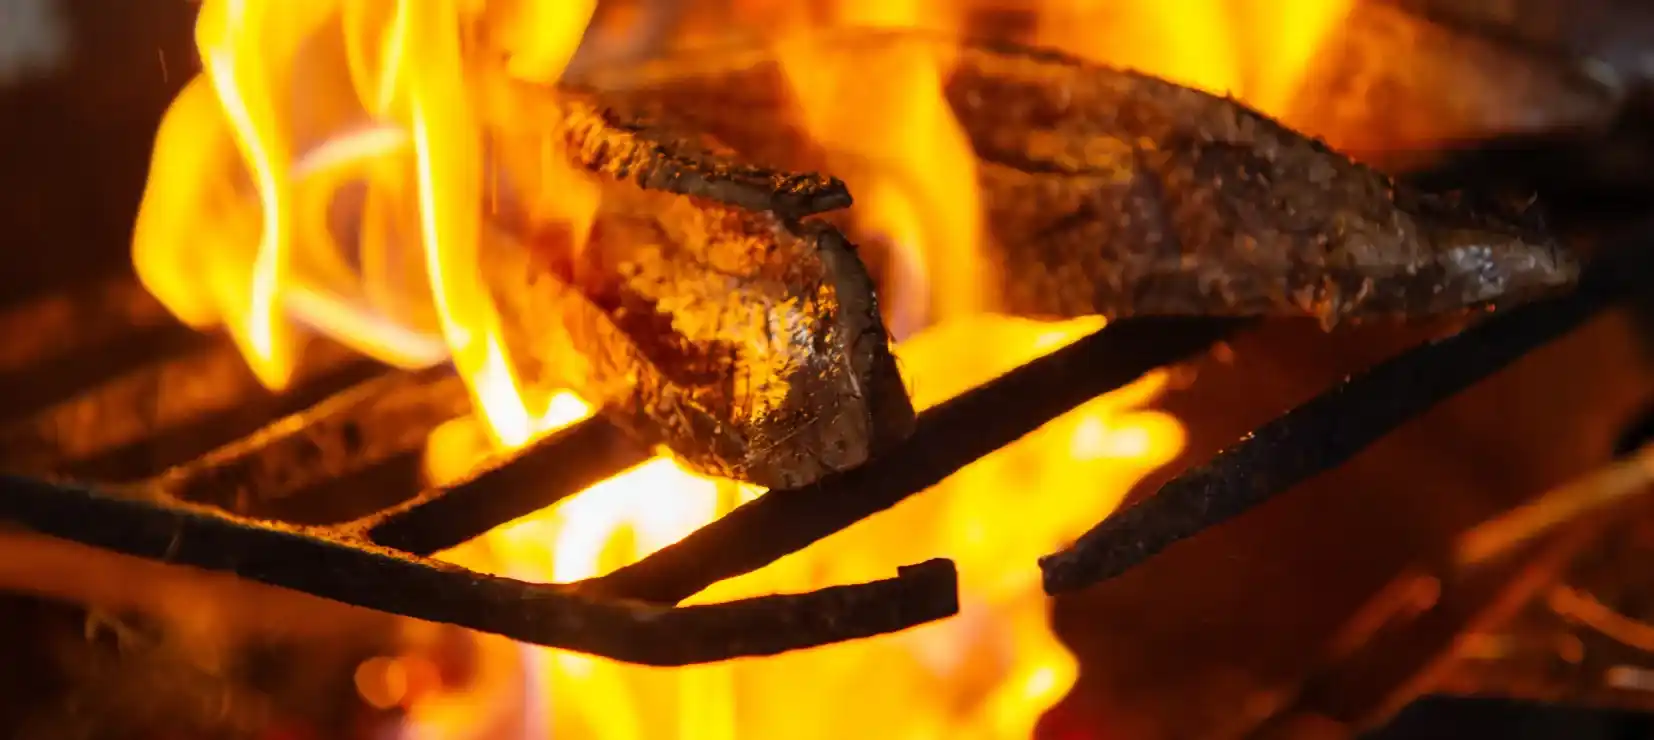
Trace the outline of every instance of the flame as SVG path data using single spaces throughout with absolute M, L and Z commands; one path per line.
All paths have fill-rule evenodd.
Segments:
M 480 414 L 436 429 L 427 446 L 431 478 L 458 476 L 487 451 L 518 446 L 593 413 L 589 404 L 567 392 L 531 396 L 519 383 L 476 263 L 489 193 L 479 118 L 490 76 L 554 83 L 575 53 L 596 10 L 589 0 L 205 0 L 196 33 L 204 70 L 178 96 L 161 124 L 134 236 L 133 259 L 142 283 L 182 320 L 201 329 L 224 326 L 266 386 L 282 389 L 301 362 L 304 338 L 318 332 L 392 365 L 415 368 L 450 361 L 467 383 Z M 478 637 L 495 669 L 487 689 L 436 696 L 408 690 L 406 661 L 365 666 L 358 681 L 380 704 L 418 693 L 409 715 L 420 737 L 487 737 L 504 695 L 528 697 L 514 721 L 529 738 L 557 733 L 608 739 L 782 737 L 1018 738 L 1074 683 L 1078 666 L 1051 633 L 1033 562 L 1115 508 L 1129 486 L 1182 448 L 1182 430 L 1173 418 L 1143 409 L 1166 385 L 1156 373 L 1126 389 L 1092 401 L 902 506 L 696 598 L 723 599 L 885 577 L 896 564 L 948 555 L 961 566 L 963 612 L 957 618 L 906 633 L 762 660 L 673 670 L 643 668 L 540 648 L 511 649 Z M 817 17 L 784 10 L 760 31 L 780 59 L 805 124 L 858 195 L 858 229 L 886 236 L 925 294 L 920 330 L 896 349 L 919 408 L 930 406 L 1101 327 L 1100 319 L 1048 324 L 993 316 L 976 248 L 982 234 L 972 151 L 940 92 L 952 60 L 929 44 L 863 56 L 820 53 Z M 1272 113 L 1288 104 L 1319 41 L 1342 16 L 1346 1 L 1171 0 L 1156 4 L 1075 2 L 1042 5 L 1037 37 L 1044 43 L 1222 93 L 1233 93 Z M 751 486 L 698 477 L 661 456 L 444 555 L 469 566 L 531 580 L 570 581 L 600 574 L 654 552 L 763 492 Z M 561 221 L 579 249 L 599 206 L 593 185 L 550 150 L 536 168 L 549 202 L 529 204 L 540 222 Z M 959 26 L 963 8 L 916 0 L 843 0 L 832 4 L 827 23 L 891 28 Z M 1264 14 L 1277 18 L 1270 34 L 1234 32 L 1261 26 Z M 522 684 L 507 692 L 499 676 L 520 674 Z
M 976 250 L 981 226 L 972 151 L 943 94 L 943 81 L 952 63 L 937 46 L 898 45 L 857 55 L 823 53 L 816 45 L 824 42 L 810 25 L 792 21 L 774 42 L 775 49 L 811 136 L 835 155 L 834 170 L 843 173 L 862 206 L 858 215 L 867 231 L 888 235 L 893 243 L 910 251 L 924 245 L 947 244 L 950 248 L 922 251 L 920 259 L 929 280 L 949 286 L 937 296 L 931 318 L 940 321 L 984 312 L 991 297 L 978 280 L 985 273 Z M 835 25 L 880 29 L 921 28 L 938 17 L 932 4 L 917 0 L 843 0 L 828 21 Z
M 1133 68 L 1218 95 L 1232 96 L 1278 118 L 1287 115 L 1314 55 L 1349 13 L 1353 0 L 1165 0 L 1155 3 L 1114 2 L 1110 0 L 1051 0 L 1045 3 L 1036 35 L 1039 43 L 1096 61 Z
M 1140 409 L 1162 391 L 1169 377 L 1158 372 L 1121 391 L 1093 400 L 1017 443 L 967 468 L 925 495 L 752 574 L 720 584 L 692 601 L 716 601 L 888 577 L 892 565 L 938 556 L 953 557 L 960 567 L 964 608 L 957 618 L 893 636 L 753 661 L 670 670 L 625 665 L 601 658 L 530 648 L 531 660 L 542 668 L 553 735 L 622 739 L 670 737 L 718 740 L 761 737 L 1028 738 L 1038 718 L 1066 692 L 1078 675 L 1074 660 L 1050 632 L 1034 560 L 1113 510 L 1133 483 L 1182 449 L 1182 427 L 1168 415 Z M 526 579 L 568 582 L 608 572 L 666 546 L 763 492 L 755 487 L 696 476 L 659 457 L 442 556 L 473 568 Z M 936 326 L 907 340 L 897 350 L 923 409 L 1102 327 L 1099 319 L 1054 324 L 982 316 Z M 476 424 L 461 419 L 444 428 L 432 455 L 486 448 Z M 961 365 L 958 350 L 973 343 L 996 348 L 981 361 Z M 433 460 L 434 476 L 459 474 L 466 466 Z
M 140 279 L 170 310 L 192 326 L 225 325 L 261 381 L 272 389 L 284 388 L 300 358 L 297 324 L 308 325 L 393 366 L 420 367 L 448 359 L 465 379 L 497 442 L 513 448 L 567 421 L 565 414 L 526 397 L 514 375 L 475 257 L 483 231 L 484 173 L 473 74 L 461 42 L 466 30 L 493 19 L 491 27 L 543 29 L 505 37 L 512 70 L 543 76 L 567 62 L 592 11 L 592 3 L 526 2 L 485 4 L 455 0 L 318 0 L 293 6 L 261 0 L 216 0 L 204 3 L 196 27 L 204 69 L 171 106 L 162 123 L 134 235 L 133 259 Z M 577 239 L 583 239 L 596 209 L 595 199 L 564 175 L 570 197 L 556 205 Z M 356 186 L 365 193 L 355 228 L 338 227 L 335 204 Z M 397 230 L 396 217 L 412 212 L 417 228 Z M 318 69 L 331 60 L 341 67 L 331 78 Z

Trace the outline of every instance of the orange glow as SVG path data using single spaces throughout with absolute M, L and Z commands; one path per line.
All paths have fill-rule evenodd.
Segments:
M 489 192 L 480 118 L 533 128 L 533 115 L 514 115 L 490 94 L 505 83 L 555 83 L 593 18 L 595 0 L 204 0 L 196 36 L 205 71 L 178 96 L 160 127 L 132 251 L 139 278 L 173 313 L 196 328 L 226 327 L 263 383 L 281 389 L 299 362 L 305 333 L 318 332 L 393 365 L 412 368 L 450 361 L 468 384 L 480 414 L 439 427 L 427 446 L 428 475 L 436 481 L 461 475 L 483 455 L 512 449 L 595 411 L 567 391 L 532 395 L 519 384 L 476 260 L 481 243 L 498 236 L 485 225 Z M 946 555 L 960 566 L 963 610 L 958 618 L 895 635 L 759 660 L 663 671 L 477 637 L 484 683 L 467 691 L 427 691 L 415 658 L 376 660 L 359 670 L 357 690 L 377 704 L 406 706 L 419 737 L 487 737 L 508 693 L 523 707 L 510 723 L 533 735 L 601 738 L 1022 738 L 1074 682 L 1078 666 L 1050 631 L 1034 561 L 1114 509 L 1132 484 L 1177 453 L 1184 440 L 1175 419 L 1143 409 L 1167 383 L 1159 373 L 1075 410 L 909 502 L 757 572 L 715 587 L 696 599 L 718 600 L 887 577 L 895 565 Z M 856 193 L 858 229 L 885 236 L 925 290 L 919 331 L 897 349 L 917 407 L 928 407 L 1101 327 L 1101 319 L 1048 324 L 994 316 L 976 251 L 982 231 L 972 151 L 940 92 L 952 60 L 934 44 L 897 45 L 862 55 L 823 52 L 822 18 L 783 10 L 761 32 L 781 61 L 806 126 Z M 1045 43 L 1220 92 L 1233 92 L 1270 111 L 1286 105 L 1320 39 L 1342 14 L 1344 3 L 1179 0 L 1160 3 L 1086 3 L 1044 3 L 1037 36 Z M 570 581 L 605 573 L 675 541 L 763 491 L 746 485 L 697 477 L 661 456 L 444 555 L 467 566 L 531 580 Z M 551 195 L 528 205 L 538 222 L 560 222 L 580 249 L 600 204 L 597 186 L 555 150 L 522 170 L 547 179 L 528 191 Z M 961 7 L 922 0 L 840 0 L 824 22 L 865 27 L 953 29 L 965 20 Z M 1265 12 L 1284 17 L 1267 36 L 1232 31 L 1254 27 Z
M 1284 115 L 1321 43 L 1333 32 L 1352 6 L 1352 0 L 1166 0 L 1140 3 L 1111 0 L 1046 0 L 1036 36 L 1038 42 L 1088 59 L 1131 68 L 1216 94 L 1232 96 L 1274 116 Z
M 480 127 L 472 114 L 478 93 L 469 82 L 476 64 L 463 57 L 462 32 L 490 9 L 518 22 L 534 21 L 539 32 L 504 39 L 513 65 L 541 75 L 572 53 L 591 11 L 578 3 L 525 2 L 488 7 L 458 0 L 320 0 L 295 4 L 255 0 L 205 2 L 196 33 L 206 72 L 177 99 L 164 119 L 134 237 L 134 260 L 141 281 L 182 319 L 195 326 L 225 325 L 262 381 L 274 390 L 284 387 L 298 360 L 295 325 L 310 326 L 389 364 L 412 368 L 450 360 L 467 381 L 498 442 L 515 447 L 568 420 L 568 415 L 524 397 L 499 336 L 498 319 L 476 266 L 484 193 Z M 339 234 L 329 207 L 347 185 L 361 184 L 366 194 L 354 233 Z M 577 239 L 585 236 L 597 203 L 590 195 L 558 202 L 558 211 L 537 217 L 566 220 Z M 317 70 L 326 60 L 337 61 L 341 69 Z M 411 213 L 414 225 L 395 223 Z
M 866 229 L 887 235 L 898 247 L 912 250 L 923 245 L 948 245 L 947 249 L 921 252 L 930 280 L 950 287 L 934 296 L 931 319 L 942 321 L 985 311 L 991 298 L 977 279 L 983 274 L 977 250 L 980 228 L 973 154 L 942 93 L 942 84 L 951 64 L 944 49 L 929 44 L 893 45 L 854 55 L 816 47 L 833 41 L 796 22 L 779 34 L 774 46 L 810 134 L 835 156 L 831 165 L 845 177 L 860 206 L 858 216 Z M 924 28 L 935 30 L 939 19 L 934 4 L 918 0 L 842 0 L 830 21 L 841 26 L 879 29 Z
M 1168 376 L 1158 372 L 1121 391 L 1093 400 L 1017 443 L 967 468 L 930 492 L 752 574 L 716 586 L 691 601 L 717 601 L 888 577 L 892 565 L 946 555 L 959 564 L 963 604 L 960 616 L 901 634 L 758 660 L 678 669 L 638 667 L 587 656 L 531 648 L 529 662 L 544 670 L 553 735 L 626 740 L 665 737 L 704 739 L 877 737 L 881 738 L 1028 738 L 1038 718 L 1066 692 L 1078 675 L 1074 660 L 1051 633 L 1034 559 L 1064 543 L 1116 507 L 1129 486 L 1182 449 L 1182 429 L 1172 417 L 1139 408 L 1162 392 Z M 762 493 L 752 486 L 700 478 L 660 457 L 442 556 L 473 568 L 526 579 L 573 582 L 636 561 Z M 909 339 L 897 349 L 920 408 L 928 407 L 1101 327 L 1100 320 L 1078 320 L 1055 325 L 985 316 L 943 324 Z M 432 455 L 481 449 L 481 434 L 463 419 L 444 428 Z M 433 462 L 433 475 L 456 474 L 465 467 Z M 993 347 L 962 362 L 960 349 L 968 346 Z
M 1044 7 L 1049 11 L 1041 16 L 1037 38 L 1040 43 L 1083 57 L 1148 71 L 1178 83 L 1222 95 L 1239 91 L 1244 72 L 1236 51 L 1237 40 L 1232 32 L 1235 3 L 1222 0 L 1168 0 L 1152 3 L 1116 2 L 1108 0 L 1048 0 Z

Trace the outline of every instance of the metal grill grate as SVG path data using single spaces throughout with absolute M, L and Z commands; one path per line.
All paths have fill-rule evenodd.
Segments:
M 1233 320 L 1140 319 L 1121 321 L 923 413 L 915 434 L 891 454 L 807 488 L 769 493 L 636 564 L 588 581 L 565 585 L 533 584 L 469 571 L 425 557 L 557 501 L 647 458 L 602 419 L 586 420 L 508 457 L 488 461 L 462 480 L 341 524 L 297 526 L 227 512 L 347 475 L 355 468 L 416 450 L 434 426 L 465 411 L 463 388 L 448 371 L 394 373 L 371 379 L 144 482 L 98 488 L 13 475 L 0 479 L 0 515 L 34 531 L 129 555 L 222 572 L 355 605 L 501 634 L 519 640 L 646 664 L 678 665 L 768 654 L 893 631 L 951 615 L 958 609 L 954 568 L 944 559 L 904 567 L 890 580 L 704 606 L 674 606 L 714 583 L 755 570 L 896 504 L 1095 396 L 1120 388 L 1150 370 L 1186 359 L 1245 326 Z M 1416 348 L 1346 381 L 1260 428 L 1207 463 L 1183 473 L 1153 497 L 1101 523 L 1072 546 L 1041 561 L 1049 593 L 1073 590 L 1123 572 L 1179 540 L 1222 522 L 1342 462 L 1399 425 L 1587 320 L 1612 302 L 1615 287 L 1599 279 L 1574 294 L 1489 317 L 1458 335 Z M 7 430 L 13 441 L 49 428 L 37 418 Z M 124 399 L 103 389 L 103 402 L 118 412 Z

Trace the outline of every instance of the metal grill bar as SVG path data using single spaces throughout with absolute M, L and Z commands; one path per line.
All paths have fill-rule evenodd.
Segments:
M 333 479 L 353 466 L 416 453 L 429 430 L 464 411 L 463 388 L 444 370 L 382 376 L 139 486 L 111 493 L 20 478 L 0 478 L 0 516 L 42 533 L 140 557 L 220 571 L 342 602 L 633 662 L 668 666 L 766 654 L 893 631 L 950 615 L 957 611 L 956 575 L 947 560 L 906 568 L 893 580 L 707 606 L 669 608 L 710 585 L 752 571 L 889 508 L 1090 399 L 1123 386 L 1154 369 L 1185 360 L 1248 325 L 1243 319 L 1126 319 L 922 413 L 913 437 L 881 458 L 806 488 L 770 492 L 638 563 L 575 585 L 538 585 L 484 575 L 424 558 L 554 502 L 646 459 L 647 454 L 601 419 L 586 420 L 514 454 L 487 461 L 465 479 L 364 517 L 326 528 L 277 525 L 190 503 L 246 508 L 230 489 L 255 498 Z M 1267 425 L 1211 462 L 1174 480 L 1160 495 L 1105 521 L 1068 550 L 1042 560 L 1048 592 L 1066 591 L 1117 574 L 1181 539 L 1226 520 L 1347 459 L 1401 423 L 1577 326 L 1602 309 L 1618 291 L 1592 289 L 1500 314 L 1456 336 L 1416 349 L 1346 381 Z M 395 433 L 368 442 L 388 425 Z
M 606 577 L 574 585 L 539 585 L 484 575 L 421 557 L 545 506 L 645 459 L 645 454 L 599 418 L 581 422 L 513 455 L 489 461 L 465 479 L 368 517 L 333 527 L 296 527 L 253 520 L 180 500 L 175 495 L 223 486 L 283 486 L 294 482 L 270 477 L 272 460 L 288 463 L 335 443 L 344 430 L 375 426 L 385 418 L 432 429 L 442 418 L 442 376 L 390 376 L 378 379 L 140 486 L 106 492 L 18 477 L 0 478 L 0 516 L 37 532 L 139 557 L 218 571 L 355 605 L 492 632 L 517 639 L 639 663 L 673 665 L 766 654 L 895 631 L 957 612 L 956 576 L 951 562 L 940 560 L 901 569 L 897 579 L 707 606 L 664 608 L 712 583 L 747 572 L 882 510 L 1038 427 L 1086 400 L 1129 383 L 1147 371 L 1192 355 L 1241 325 L 1238 321 L 1142 320 L 1119 323 L 926 412 L 910 441 L 876 463 L 806 490 L 771 492 L 667 551 Z M 439 390 L 428 405 L 388 402 L 409 389 Z M 968 421 L 991 417 L 998 423 L 986 432 Z
M 518 454 L 498 457 L 480 465 L 461 481 L 425 492 L 406 503 L 346 526 L 375 544 L 422 556 L 461 544 L 497 526 L 546 507 L 648 459 L 650 455 L 601 418 L 590 418 L 536 443 Z
M 1602 295 L 1580 292 L 1556 300 L 1515 309 L 1451 337 L 1422 346 L 1350 378 L 1254 431 L 1207 463 L 1184 472 L 1147 499 L 1103 521 L 1064 550 L 1041 559 L 1045 588 L 1051 595 L 1076 590 L 1123 573 L 1178 542 L 1247 512 L 1317 475 L 1337 467 L 1407 421 L 1504 368 L 1531 351 L 1577 328 L 1608 303 Z
M 666 608 L 622 600 L 596 598 L 570 586 L 538 584 L 483 574 L 373 546 L 330 528 L 298 528 L 240 518 L 210 509 L 160 500 L 133 491 L 126 495 L 14 476 L 0 476 L 0 516 L 37 532 L 133 556 L 217 571 L 358 606 L 500 634 L 518 640 L 648 665 L 672 666 L 765 655 L 895 631 L 957 613 L 957 576 L 951 561 L 935 560 L 899 569 L 896 578 L 856 585 L 831 587 L 804 594 L 769 596 L 704 606 Z
M 1570 294 L 1506 311 L 1454 336 L 1413 349 L 1350 378 L 1257 429 L 1206 464 L 1184 472 L 1152 496 L 1098 524 L 1066 549 L 1040 559 L 1046 592 L 1065 593 L 1120 575 L 1170 546 L 1235 517 L 1346 461 L 1407 421 L 1499 371 L 1534 350 L 1574 330 L 1636 288 L 1650 267 L 1642 234 L 1626 243 L 1616 244 L 1594 264 L 1582 287 Z
M 1062 349 L 1024 365 L 921 414 L 914 434 L 904 443 L 866 464 L 803 489 L 769 492 L 685 538 L 632 565 L 586 583 L 599 592 L 665 604 L 676 603 L 717 582 L 753 571 L 924 491 L 965 466 L 1009 444 L 1086 401 L 1129 384 L 1154 369 L 1190 358 L 1244 325 L 1242 321 L 1202 319 L 1137 319 L 1117 322 Z

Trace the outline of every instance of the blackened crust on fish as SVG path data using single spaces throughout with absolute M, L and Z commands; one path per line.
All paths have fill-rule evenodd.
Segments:
M 502 316 L 509 351 L 520 376 L 532 387 L 565 387 L 602 406 L 606 415 L 638 439 L 667 446 L 680 461 L 701 472 L 784 489 L 806 485 L 829 473 L 853 467 L 909 435 L 915 417 L 882 326 L 870 278 L 841 234 L 820 224 L 806 225 L 704 199 L 647 191 L 617 181 L 609 184 L 588 244 L 576 250 L 567 233 L 521 225 L 487 240 L 480 262 Z
M 556 123 L 575 162 L 591 172 L 632 183 L 643 188 L 699 197 L 753 211 L 770 211 L 788 219 L 848 207 L 852 199 L 843 181 L 813 172 L 787 172 L 737 159 L 732 152 L 710 137 L 673 126 L 658 108 L 634 100 L 627 104 L 576 91 L 564 91 L 557 107 L 563 117 Z
M 1232 315 L 1311 315 L 1330 325 L 1348 317 L 1440 314 L 1505 300 L 1519 300 L 1569 285 L 1577 278 L 1578 264 L 1526 214 L 1514 209 L 1480 212 L 1448 196 L 1417 193 L 1230 99 L 1221 98 L 1133 72 L 1092 65 L 1048 52 L 975 46 L 962 50 L 945 92 L 979 157 L 989 265 L 1002 274 L 1000 306 L 1011 313 L 1039 316 L 1185 314 Z

